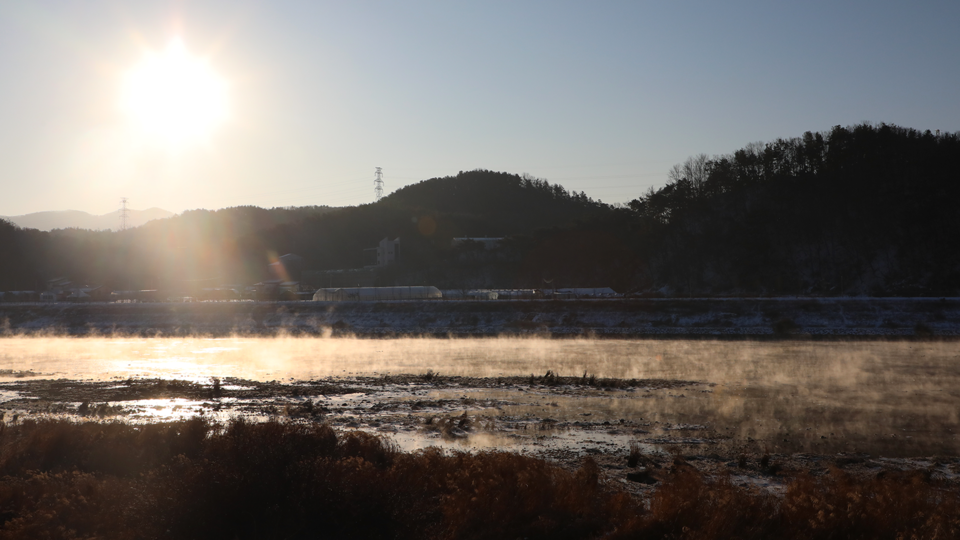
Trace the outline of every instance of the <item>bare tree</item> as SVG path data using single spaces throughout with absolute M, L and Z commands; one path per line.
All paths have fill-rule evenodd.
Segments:
M 710 163 L 709 157 L 705 154 L 700 154 L 687 158 L 683 164 L 674 165 L 668 173 L 668 177 L 671 182 L 678 184 L 683 183 L 684 179 L 689 184 L 693 198 L 698 198 L 705 194 L 705 186 L 709 175 Z

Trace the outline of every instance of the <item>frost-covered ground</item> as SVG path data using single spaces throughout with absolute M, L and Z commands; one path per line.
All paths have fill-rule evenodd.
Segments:
M 279 332 L 318 334 L 331 333 L 370 336 L 412 335 L 447 335 L 470 336 L 509 334 L 621 336 L 960 336 L 960 298 L 733 298 L 723 299 L 542 300 L 534 301 L 440 301 L 231 303 L 163 304 L 0 304 L 0 326 L 6 334 L 48 332 L 72 334 L 119 333 L 178 335 L 201 334 L 270 334 Z

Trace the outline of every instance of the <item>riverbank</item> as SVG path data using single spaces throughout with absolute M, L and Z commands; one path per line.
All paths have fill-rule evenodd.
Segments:
M 304 537 L 477 538 L 650 537 L 878 538 L 955 536 L 960 476 L 956 344 L 926 340 L 539 339 L 534 337 L 462 339 L 189 338 L 78 338 L 66 337 L 10 337 L 0 341 L 0 504 L 5 510 L 0 536 L 34 538 L 54 525 L 63 527 L 63 537 L 122 537 L 295 538 Z
M 960 531 L 960 500 L 955 483 L 943 478 L 956 468 L 956 460 L 941 460 L 927 470 L 878 469 L 866 475 L 851 474 L 834 465 L 828 470 L 786 467 L 766 455 L 758 466 L 783 484 L 775 491 L 733 483 L 731 471 L 706 475 L 680 455 L 657 462 L 622 455 L 619 460 L 634 471 L 626 476 L 653 488 L 633 497 L 606 476 L 591 457 L 581 460 L 573 470 L 533 457 L 503 452 L 468 453 L 400 452 L 388 440 L 362 433 L 340 431 L 320 423 L 272 422 L 253 424 L 239 420 L 222 425 L 199 418 L 182 422 L 136 426 L 123 423 L 35 421 L 0 425 L 0 502 L 4 503 L 0 533 L 6 538 L 528 538 L 778 538 L 954 538 Z
M 8 335 L 46 333 L 73 335 L 129 334 L 136 335 L 352 335 L 364 337 L 536 335 L 547 336 L 634 337 L 726 336 L 759 337 L 905 337 L 960 336 L 960 298 L 734 298 L 720 299 L 541 300 L 517 301 L 280 302 L 276 303 L 235 302 L 171 303 L 0 304 L 0 332 Z

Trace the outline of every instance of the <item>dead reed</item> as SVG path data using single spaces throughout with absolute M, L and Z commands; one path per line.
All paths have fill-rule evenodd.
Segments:
M 510 453 L 450 454 L 434 450 L 405 454 L 383 438 L 356 432 L 342 433 L 322 424 L 303 422 L 250 423 L 238 420 L 222 426 L 199 419 L 181 422 L 138 426 L 115 423 L 26 420 L 6 427 L 0 438 L 0 539 L 29 538 L 465 538 L 744 538 L 801 539 L 826 538 L 955 538 L 960 536 L 960 492 L 921 473 L 886 474 L 863 481 L 836 469 L 821 477 L 802 474 L 789 480 L 784 495 L 735 486 L 725 477 L 706 477 L 678 457 L 672 467 L 656 472 L 659 483 L 647 499 L 639 500 L 605 482 L 597 465 L 587 459 L 578 471 L 569 471 L 542 460 Z

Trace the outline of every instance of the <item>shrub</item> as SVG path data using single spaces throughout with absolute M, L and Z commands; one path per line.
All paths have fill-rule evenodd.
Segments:
M 697 539 L 744 538 L 801 539 L 824 538 L 953 538 L 960 536 L 960 499 L 956 485 L 934 481 L 930 474 L 894 472 L 863 480 L 835 468 L 820 477 L 803 474 L 789 480 L 783 496 L 756 488 L 736 487 L 725 476 L 707 477 L 678 457 L 669 470 L 656 472 L 660 483 L 646 499 L 637 498 L 603 481 L 598 465 L 588 458 L 576 472 L 527 456 L 504 452 L 448 454 L 435 449 L 409 454 L 382 438 L 359 432 L 340 433 L 323 424 L 286 422 L 252 423 L 240 420 L 223 425 L 198 420 L 139 426 L 99 422 L 31 421 L 6 426 L 0 437 L 0 539 L 45 538 L 404 538 L 686 538 Z

